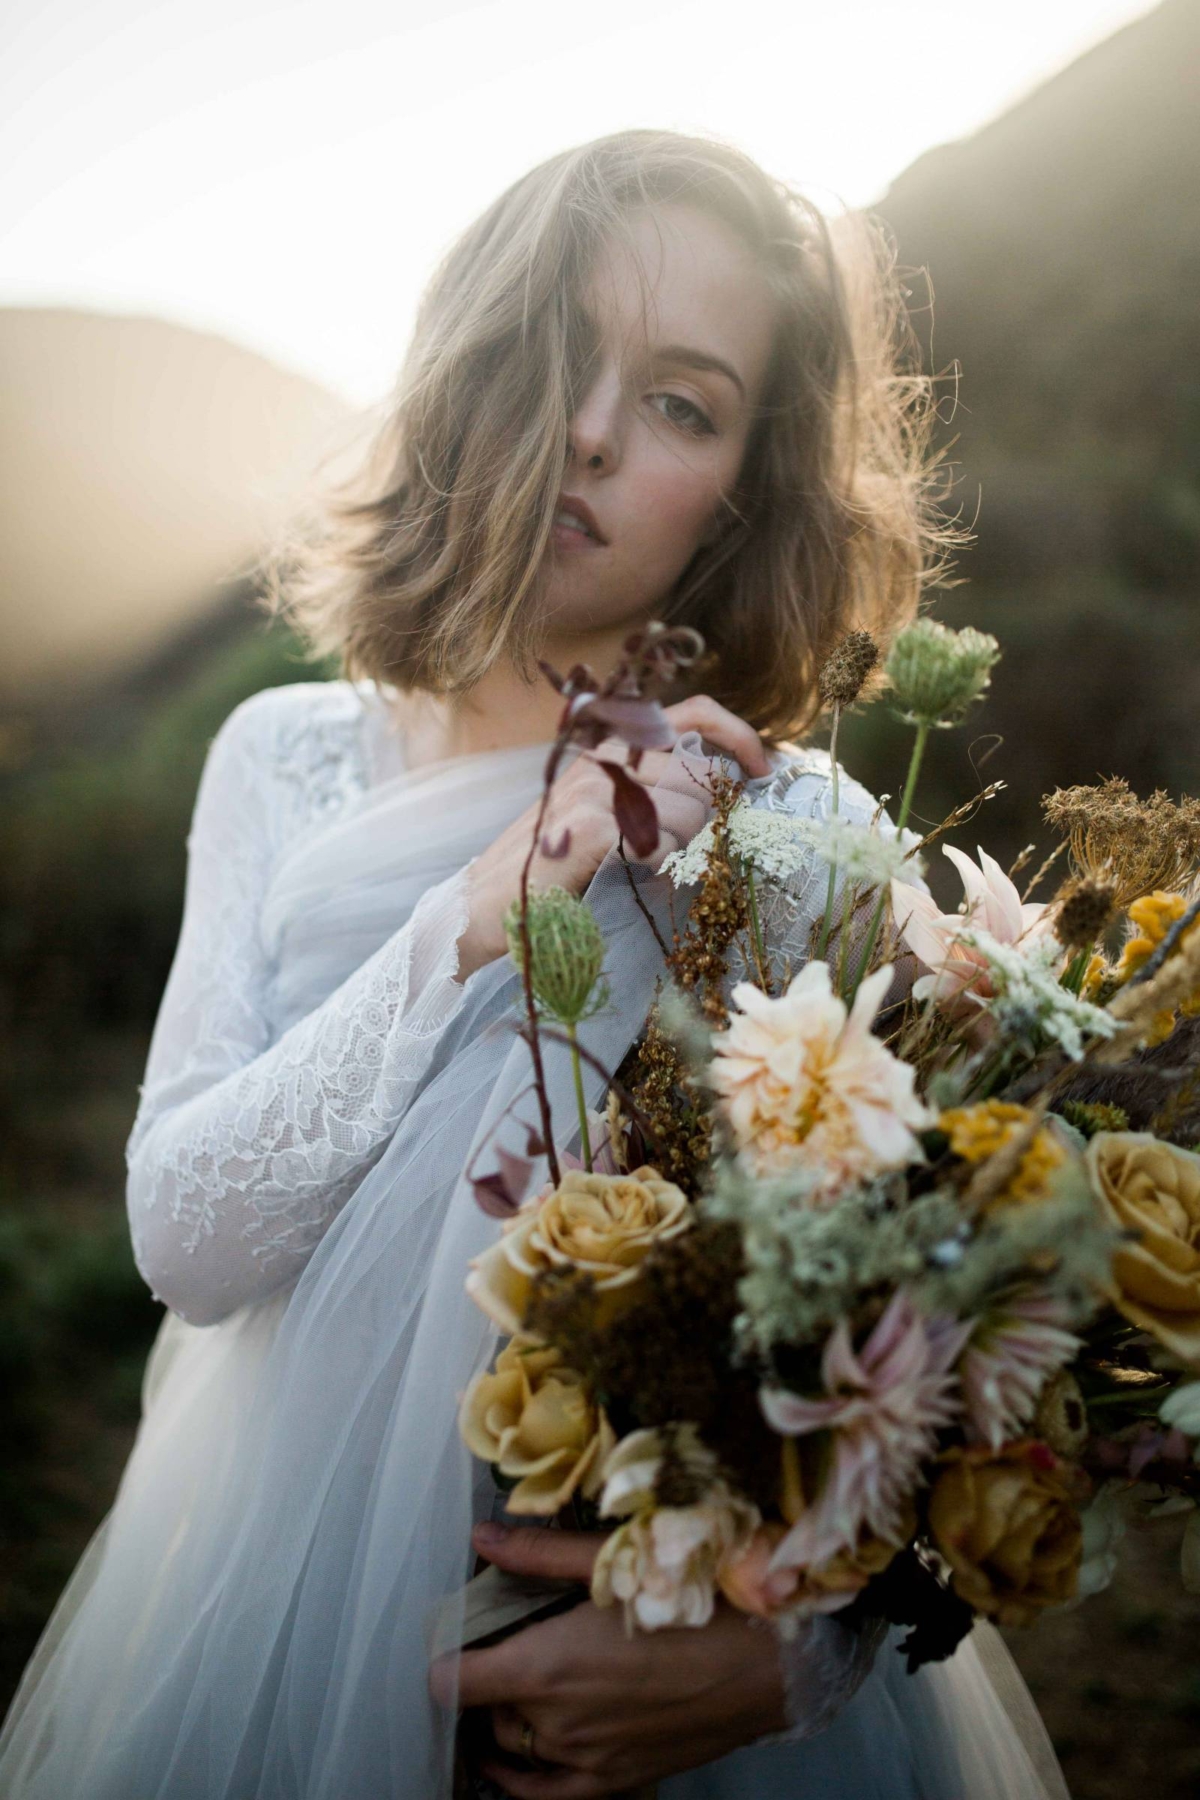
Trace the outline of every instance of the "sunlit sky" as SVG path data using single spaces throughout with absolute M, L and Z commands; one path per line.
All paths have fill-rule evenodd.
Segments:
M 153 314 L 227 336 L 363 402 L 378 398 L 394 378 L 422 282 L 452 237 L 508 182 L 545 155 L 603 132 L 637 124 L 709 131 L 738 144 L 824 205 L 870 205 L 923 149 L 969 134 L 1100 39 L 1152 7 L 1142 0 L 659 0 L 157 0 L 5 0 L 0 34 L 0 302 Z

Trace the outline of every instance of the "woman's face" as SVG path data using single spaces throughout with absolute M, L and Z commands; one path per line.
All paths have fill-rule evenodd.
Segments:
M 643 211 L 631 220 L 628 241 L 614 241 L 597 261 L 583 298 L 596 337 L 597 355 L 589 385 L 570 424 L 570 453 L 547 559 L 544 592 L 549 637 L 626 628 L 654 616 L 697 552 L 718 535 L 723 516 L 722 499 L 736 483 L 770 356 L 775 314 L 765 281 L 740 239 L 728 226 L 698 210 L 682 205 Z

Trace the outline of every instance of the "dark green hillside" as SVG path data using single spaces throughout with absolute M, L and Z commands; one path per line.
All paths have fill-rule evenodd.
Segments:
M 188 825 L 206 745 L 234 704 L 262 687 L 330 672 L 305 662 L 293 637 L 253 615 L 243 593 L 163 649 L 153 660 L 59 717 L 28 720 L 0 781 L 0 1105 L 6 1124 L 0 1139 L 0 1614 L 0 1696 L 10 1691 L 60 1588 L 114 1492 L 137 1413 L 141 1373 L 159 1312 L 133 1267 L 124 1215 L 124 1144 L 132 1124 L 150 1031 L 174 950 L 181 914 Z
M 994 630 L 1006 647 L 992 698 L 973 718 L 973 732 L 1005 739 L 986 769 L 1012 785 L 982 825 L 1013 852 L 1038 831 L 1036 797 L 1047 787 L 1120 771 L 1139 789 L 1200 787 L 1200 201 L 1200 7 L 1191 0 L 1169 0 L 1102 43 L 967 141 L 938 147 L 911 165 L 876 206 L 895 235 L 901 264 L 929 272 L 933 295 L 931 332 L 924 280 L 912 280 L 915 328 L 930 370 L 959 367 L 958 386 L 942 383 L 943 442 L 954 438 L 955 498 L 978 537 L 957 568 L 967 581 L 938 603 L 942 617 Z M 894 790 L 893 735 L 874 717 L 860 722 L 848 753 L 871 784 Z M 927 796 L 931 812 L 969 777 L 965 739 L 957 734 L 937 744 Z

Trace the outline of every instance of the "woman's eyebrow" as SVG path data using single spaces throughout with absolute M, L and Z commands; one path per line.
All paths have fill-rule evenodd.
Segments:
M 701 349 L 684 345 L 671 345 L 658 348 L 653 359 L 657 363 L 668 363 L 723 374 L 737 389 L 744 400 L 746 396 L 745 385 L 735 369 L 724 359 Z

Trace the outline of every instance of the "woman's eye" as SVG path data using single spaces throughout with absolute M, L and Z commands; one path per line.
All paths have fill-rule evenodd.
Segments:
M 681 395 L 670 393 L 659 393 L 651 396 L 651 402 L 669 422 L 697 436 L 712 433 L 715 429 L 712 420 L 697 404 Z

